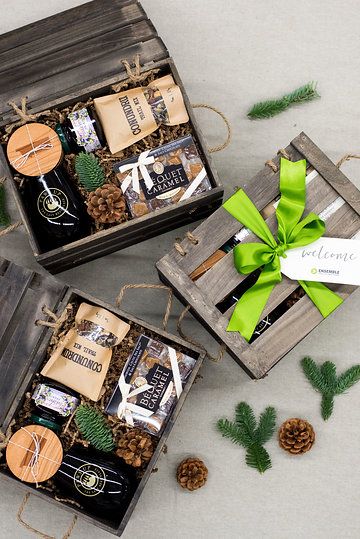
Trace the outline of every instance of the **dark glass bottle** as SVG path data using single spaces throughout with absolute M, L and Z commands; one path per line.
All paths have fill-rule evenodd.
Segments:
M 85 449 L 80 446 L 74 446 L 64 457 L 61 465 L 55 477 L 56 484 L 62 492 L 67 493 L 78 501 L 83 507 L 99 517 L 119 522 L 126 511 L 132 496 L 138 484 L 134 470 L 121 459 L 108 453 L 104 453 L 90 449 Z
M 65 153 L 92 152 L 105 146 L 105 140 L 103 131 L 99 120 L 94 110 L 89 107 L 85 107 L 77 111 L 71 112 L 67 117 L 63 123 L 56 125 L 55 130 L 59 136 Z
M 21 190 L 23 200 L 40 248 L 44 252 L 54 249 L 89 235 L 91 230 L 90 219 L 87 213 L 85 203 L 80 194 L 61 165 L 51 171 L 37 177 L 25 178 Z
M 80 402 L 79 395 L 74 391 L 57 382 L 45 379 L 37 385 L 32 396 L 34 407 L 31 419 L 34 423 L 48 427 L 56 432 L 60 431 L 62 426 L 76 409 Z

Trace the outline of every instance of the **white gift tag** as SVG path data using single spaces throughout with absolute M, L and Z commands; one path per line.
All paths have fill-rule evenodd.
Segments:
M 287 258 L 280 257 L 282 273 L 291 279 L 295 280 L 314 281 L 333 283 L 356 285 L 360 285 L 360 241 L 355 239 L 328 238 L 324 237 L 307 246 L 286 251 Z

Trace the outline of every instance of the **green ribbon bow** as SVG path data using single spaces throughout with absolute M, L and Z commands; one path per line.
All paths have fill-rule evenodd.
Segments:
M 234 263 L 238 273 L 249 274 L 258 269 L 263 268 L 256 283 L 244 293 L 237 303 L 226 331 L 238 331 L 248 342 L 251 338 L 273 289 L 282 279 L 280 257 L 286 257 L 286 250 L 308 245 L 321 237 L 325 231 L 325 224 L 315 213 L 310 213 L 301 221 L 306 202 L 305 178 L 306 174 L 306 160 L 294 162 L 281 158 L 280 175 L 280 189 L 281 197 L 276 212 L 278 224 L 278 243 L 274 238 L 269 228 L 255 206 L 242 189 L 238 191 L 224 203 L 223 207 L 234 217 L 265 243 L 246 243 L 237 245 L 234 249 Z M 319 282 L 311 282 L 299 281 L 299 283 L 325 318 L 342 303 L 341 297 Z

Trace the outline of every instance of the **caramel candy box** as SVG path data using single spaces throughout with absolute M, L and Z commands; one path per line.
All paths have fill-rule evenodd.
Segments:
M 154 163 L 145 165 L 154 186 L 148 190 L 142 177 L 140 166 L 138 169 L 140 181 L 140 195 L 135 191 L 132 184 L 127 188 L 124 194 L 131 214 L 133 218 L 142 216 L 156 210 L 178 202 L 184 197 L 195 196 L 211 189 L 211 185 L 198 152 L 192 136 L 187 136 L 161 146 L 149 152 L 148 156 L 154 158 Z M 120 172 L 121 166 L 137 163 L 139 155 L 115 164 L 115 171 L 121 185 L 128 176 L 130 171 Z M 196 188 L 191 184 L 195 181 L 199 184 Z M 201 173 L 201 180 L 197 179 Z
M 145 413 L 152 414 L 147 416 L 141 414 L 139 410 L 131 411 L 132 419 L 135 426 L 155 436 L 160 436 L 177 401 L 177 397 L 170 357 L 169 346 L 159 341 L 154 340 L 141 334 L 132 353 L 126 363 L 122 373 L 126 384 L 130 385 L 128 394 L 148 383 L 150 389 L 127 398 L 127 402 L 134 404 L 143 409 Z M 176 351 L 176 356 L 182 387 L 184 387 L 196 363 L 195 359 L 181 352 Z M 123 395 L 118 384 L 106 408 L 106 413 L 113 415 L 118 415 L 119 407 L 123 400 Z

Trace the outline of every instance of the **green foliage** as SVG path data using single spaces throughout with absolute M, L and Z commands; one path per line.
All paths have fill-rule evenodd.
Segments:
M 290 106 L 294 104 L 300 104 L 321 97 L 316 90 L 316 83 L 310 82 L 290 93 L 283 96 L 282 98 L 264 101 L 256 104 L 252 107 L 248 113 L 248 117 L 251 119 L 263 119 L 272 117 L 284 111 Z
M 89 192 L 95 191 L 97 188 L 102 186 L 105 182 L 105 174 L 103 169 L 99 161 L 95 155 L 82 152 L 76 156 L 75 161 L 75 169 L 79 179 L 79 183 Z
M 82 405 L 78 407 L 75 416 L 75 421 L 77 426 L 83 437 L 97 449 L 101 451 L 110 452 L 114 450 L 115 446 L 111 429 L 100 412 L 94 408 L 88 405 Z
M 9 226 L 10 222 L 10 219 L 6 210 L 6 200 L 4 184 L 0 183 L 0 227 L 4 227 Z
M 268 407 L 261 413 L 258 424 L 257 422 L 254 413 L 250 406 L 246 402 L 241 402 L 236 406 L 235 415 L 235 421 L 232 422 L 226 419 L 219 419 L 217 423 L 217 427 L 223 437 L 229 438 L 234 443 L 243 446 L 246 450 L 246 464 L 251 467 L 256 469 L 262 474 L 271 467 L 271 460 L 269 454 L 263 446 L 273 436 L 275 429 L 276 413 L 274 407 Z
M 321 409 L 321 413 L 324 420 L 326 420 L 332 415 L 334 404 L 334 397 L 343 393 L 360 380 L 360 365 L 355 365 L 337 377 L 335 364 L 329 361 L 324 362 L 320 367 L 309 357 L 305 357 L 301 362 L 302 367 L 305 375 L 315 390 L 322 394 Z

